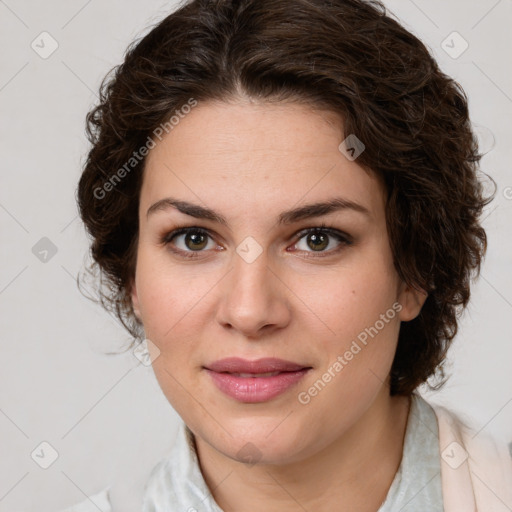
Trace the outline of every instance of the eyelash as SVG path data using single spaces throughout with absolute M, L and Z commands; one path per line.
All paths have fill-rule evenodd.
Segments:
M 298 240 L 293 244 L 295 245 L 303 238 L 310 234 L 324 233 L 336 239 L 341 245 L 332 250 L 324 252 L 318 252 L 312 251 L 314 255 L 306 256 L 306 258 L 318 258 L 330 256 L 339 252 L 346 246 L 350 246 L 353 242 L 350 236 L 342 232 L 335 228 L 328 226 L 323 222 L 319 227 L 309 228 L 300 231 L 295 236 Z M 179 228 L 163 235 L 159 242 L 165 246 L 170 246 L 173 239 L 182 234 L 187 234 L 191 232 L 205 235 L 213 239 L 209 231 L 203 228 L 193 226 L 189 227 Z M 201 257 L 197 254 L 205 251 L 184 251 L 180 249 L 170 248 L 172 252 L 186 258 L 191 259 Z

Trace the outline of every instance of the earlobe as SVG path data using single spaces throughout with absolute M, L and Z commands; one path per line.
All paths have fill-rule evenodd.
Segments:
M 412 320 L 418 316 L 428 296 L 428 294 L 423 290 L 419 290 L 411 286 L 404 283 L 399 296 L 399 301 L 402 306 L 399 316 L 401 321 L 408 321 Z
M 138 296 L 136 287 L 134 279 L 131 284 L 131 297 L 132 305 L 136 318 L 140 321 L 142 321 L 139 304 Z

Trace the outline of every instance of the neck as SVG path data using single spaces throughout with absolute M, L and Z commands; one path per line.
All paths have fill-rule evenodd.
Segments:
M 390 397 L 388 388 L 384 385 L 383 390 L 364 414 L 350 429 L 323 450 L 308 458 L 295 463 L 281 466 L 257 464 L 249 467 L 221 454 L 196 436 L 196 446 L 202 473 L 216 501 L 224 512 L 253 512 L 257 510 L 288 512 L 300 510 L 314 510 L 318 512 L 345 511 L 376 512 L 384 500 L 400 465 L 410 403 L 409 397 Z

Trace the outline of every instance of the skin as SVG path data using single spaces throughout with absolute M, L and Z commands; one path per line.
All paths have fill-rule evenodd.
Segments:
M 153 362 L 154 372 L 167 399 L 194 433 L 202 474 L 223 511 L 350 511 L 375 512 L 384 500 L 400 464 L 410 398 L 389 396 L 389 374 L 396 348 L 400 322 L 416 318 L 427 295 L 403 284 L 394 269 L 385 222 L 385 188 L 378 178 L 344 156 L 337 148 L 343 139 L 342 120 L 333 113 L 317 111 L 300 103 L 257 103 L 242 98 L 230 103 L 200 103 L 149 152 L 140 197 L 140 225 L 136 271 L 132 289 L 133 306 L 147 337 L 161 351 Z M 230 355 L 245 358 L 277 357 L 313 367 L 302 381 L 267 403 L 241 403 L 219 392 L 202 366 Z M 300 404 L 297 394 L 310 388 L 349 347 L 358 334 L 371 326 L 398 301 L 403 308 L 378 333 L 308 404 Z M 368 216 L 349 208 L 287 225 L 277 224 L 279 213 L 309 203 L 327 200 L 338 195 L 366 207 Z M 227 225 L 186 215 L 171 207 L 146 214 L 152 204 L 169 196 L 213 209 L 226 217 Z M 323 223 L 351 236 L 352 245 L 342 244 L 333 236 L 318 250 L 308 236 L 296 236 L 302 229 L 319 227 Z M 199 227 L 210 231 L 200 250 L 182 234 L 165 246 L 160 238 L 181 226 Z M 250 235 L 264 251 L 250 264 L 235 249 Z M 249 442 L 256 447 L 258 463 L 248 465 L 239 451 Z M 176 248 L 197 257 L 188 259 L 171 251 Z

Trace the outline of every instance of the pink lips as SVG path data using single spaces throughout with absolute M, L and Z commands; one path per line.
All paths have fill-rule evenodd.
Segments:
M 205 369 L 219 390 L 238 401 L 249 403 L 265 402 L 279 395 L 301 380 L 311 367 L 306 367 L 292 362 L 274 358 L 265 358 L 253 361 L 246 360 L 239 358 L 226 358 L 209 364 Z

